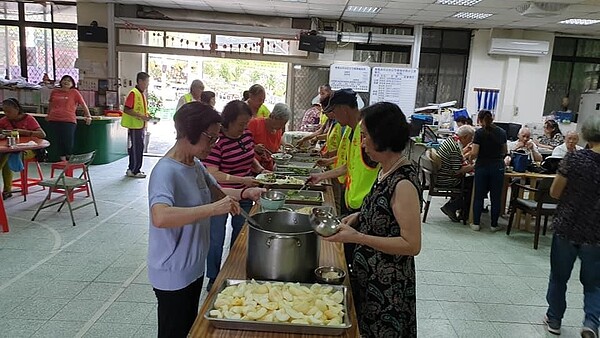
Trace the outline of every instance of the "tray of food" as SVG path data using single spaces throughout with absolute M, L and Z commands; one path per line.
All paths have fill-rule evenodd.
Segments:
M 238 280 L 228 279 L 219 287 L 217 295 L 212 300 L 204 316 L 214 327 L 226 329 L 273 332 L 329 335 L 340 335 L 352 326 L 348 315 L 347 288 L 341 285 L 310 284 Z
M 319 173 L 323 172 L 321 168 L 317 168 L 301 166 L 281 165 L 276 165 L 274 172 L 277 174 L 284 174 L 294 176 L 308 176 L 313 173 Z
M 286 195 L 286 203 L 293 204 L 311 205 L 315 205 L 319 206 L 323 205 L 324 196 L 322 191 L 311 191 L 305 190 L 299 191 L 296 189 L 277 189 Z
M 310 176 L 296 176 L 282 175 L 274 173 L 263 173 L 265 174 L 260 174 L 255 177 L 261 184 L 270 188 L 289 189 L 300 189 L 304 184 L 309 177 Z M 324 191 L 326 188 L 330 184 L 328 180 L 315 184 L 311 184 L 305 189 L 312 190 Z
M 317 208 L 322 209 L 327 212 L 330 213 L 335 213 L 334 208 L 330 206 L 310 206 L 299 204 L 284 204 L 284 206 L 280 209 L 285 210 L 292 211 L 303 214 L 310 215 L 312 211 L 313 208 Z

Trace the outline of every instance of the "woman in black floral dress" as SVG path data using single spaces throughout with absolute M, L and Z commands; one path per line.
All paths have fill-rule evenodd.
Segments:
M 421 193 L 416 170 L 402 153 L 409 139 L 409 126 L 403 113 L 397 105 L 383 102 L 375 104 L 363 109 L 363 145 L 370 158 L 380 163 L 382 167 L 377 180 L 370 193 L 365 197 L 360 212 L 348 216 L 343 219 L 340 231 L 335 235 L 324 239 L 331 241 L 349 243 L 356 243 L 350 276 L 361 336 L 366 337 L 417 337 L 416 314 L 416 283 L 414 257 L 421 251 L 421 232 L 420 213 Z

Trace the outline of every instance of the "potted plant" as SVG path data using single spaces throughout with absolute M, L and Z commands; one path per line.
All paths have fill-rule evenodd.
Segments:
M 157 115 L 163 108 L 163 103 L 162 99 L 155 94 L 151 92 L 149 92 L 147 98 L 148 110 L 150 117 L 150 121 L 148 121 L 154 123 L 152 124 L 157 124 L 160 120 L 160 119 Z

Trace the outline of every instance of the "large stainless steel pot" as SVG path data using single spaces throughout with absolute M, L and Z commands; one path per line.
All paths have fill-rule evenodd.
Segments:
M 288 281 L 311 282 L 313 278 L 313 271 L 318 266 L 319 260 L 320 244 L 318 236 L 313 230 L 308 215 L 286 211 L 272 211 L 255 214 L 252 218 L 262 227 L 258 228 L 249 224 L 248 243 L 248 249 L 246 267 L 247 277 L 262 280 L 273 280 Z

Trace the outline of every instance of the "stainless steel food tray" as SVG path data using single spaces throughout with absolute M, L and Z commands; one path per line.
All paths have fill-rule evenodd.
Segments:
M 323 205 L 324 201 L 324 195 L 322 191 L 303 190 L 298 192 L 298 190 L 299 189 L 276 189 L 282 192 L 286 195 L 286 203 L 292 204 L 311 205 L 319 206 Z M 288 192 L 297 192 L 297 196 L 303 196 L 311 198 L 317 197 L 321 200 L 316 201 L 301 199 L 294 196 L 288 196 Z
M 288 333 L 312 334 L 323 335 L 342 335 L 346 330 L 352 326 L 348 313 L 348 306 L 347 302 L 348 298 L 347 292 L 347 287 L 343 285 L 326 285 L 331 287 L 335 290 L 341 290 L 344 295 L 343 308 L 344 306 L 344 320 L 343 325 L 339 326 L 316 325 L 268 322 L 230 319 L 222 319 L 210 317 L 209 312 L 214 309 L 214 303 L 217 297 L 217 294 L 224 290 L 227 286 L 236 285 L 245 282 L 249 283 L 249 280 L 244 280 L 228 279 L 219 287 L 218 291 L 210 301 L 210 305 L 204 316 L 214 327 L 222 329 L 271 332 Z M 309 287 L 313 284 L 299 283 L 302 285 Z M 264 281 L 257 281 L 257 283 L 264 283 Z
M 311 166 L 303 166 L 281 165 L 276 165 L 274 172 L 277 174 L 281 173 L 281 174 L 285 173 L 286 175 L 295 176 L 306 176 L 312 173 L 322 173 L 323 169 L 318 167 L 313 169 Z

